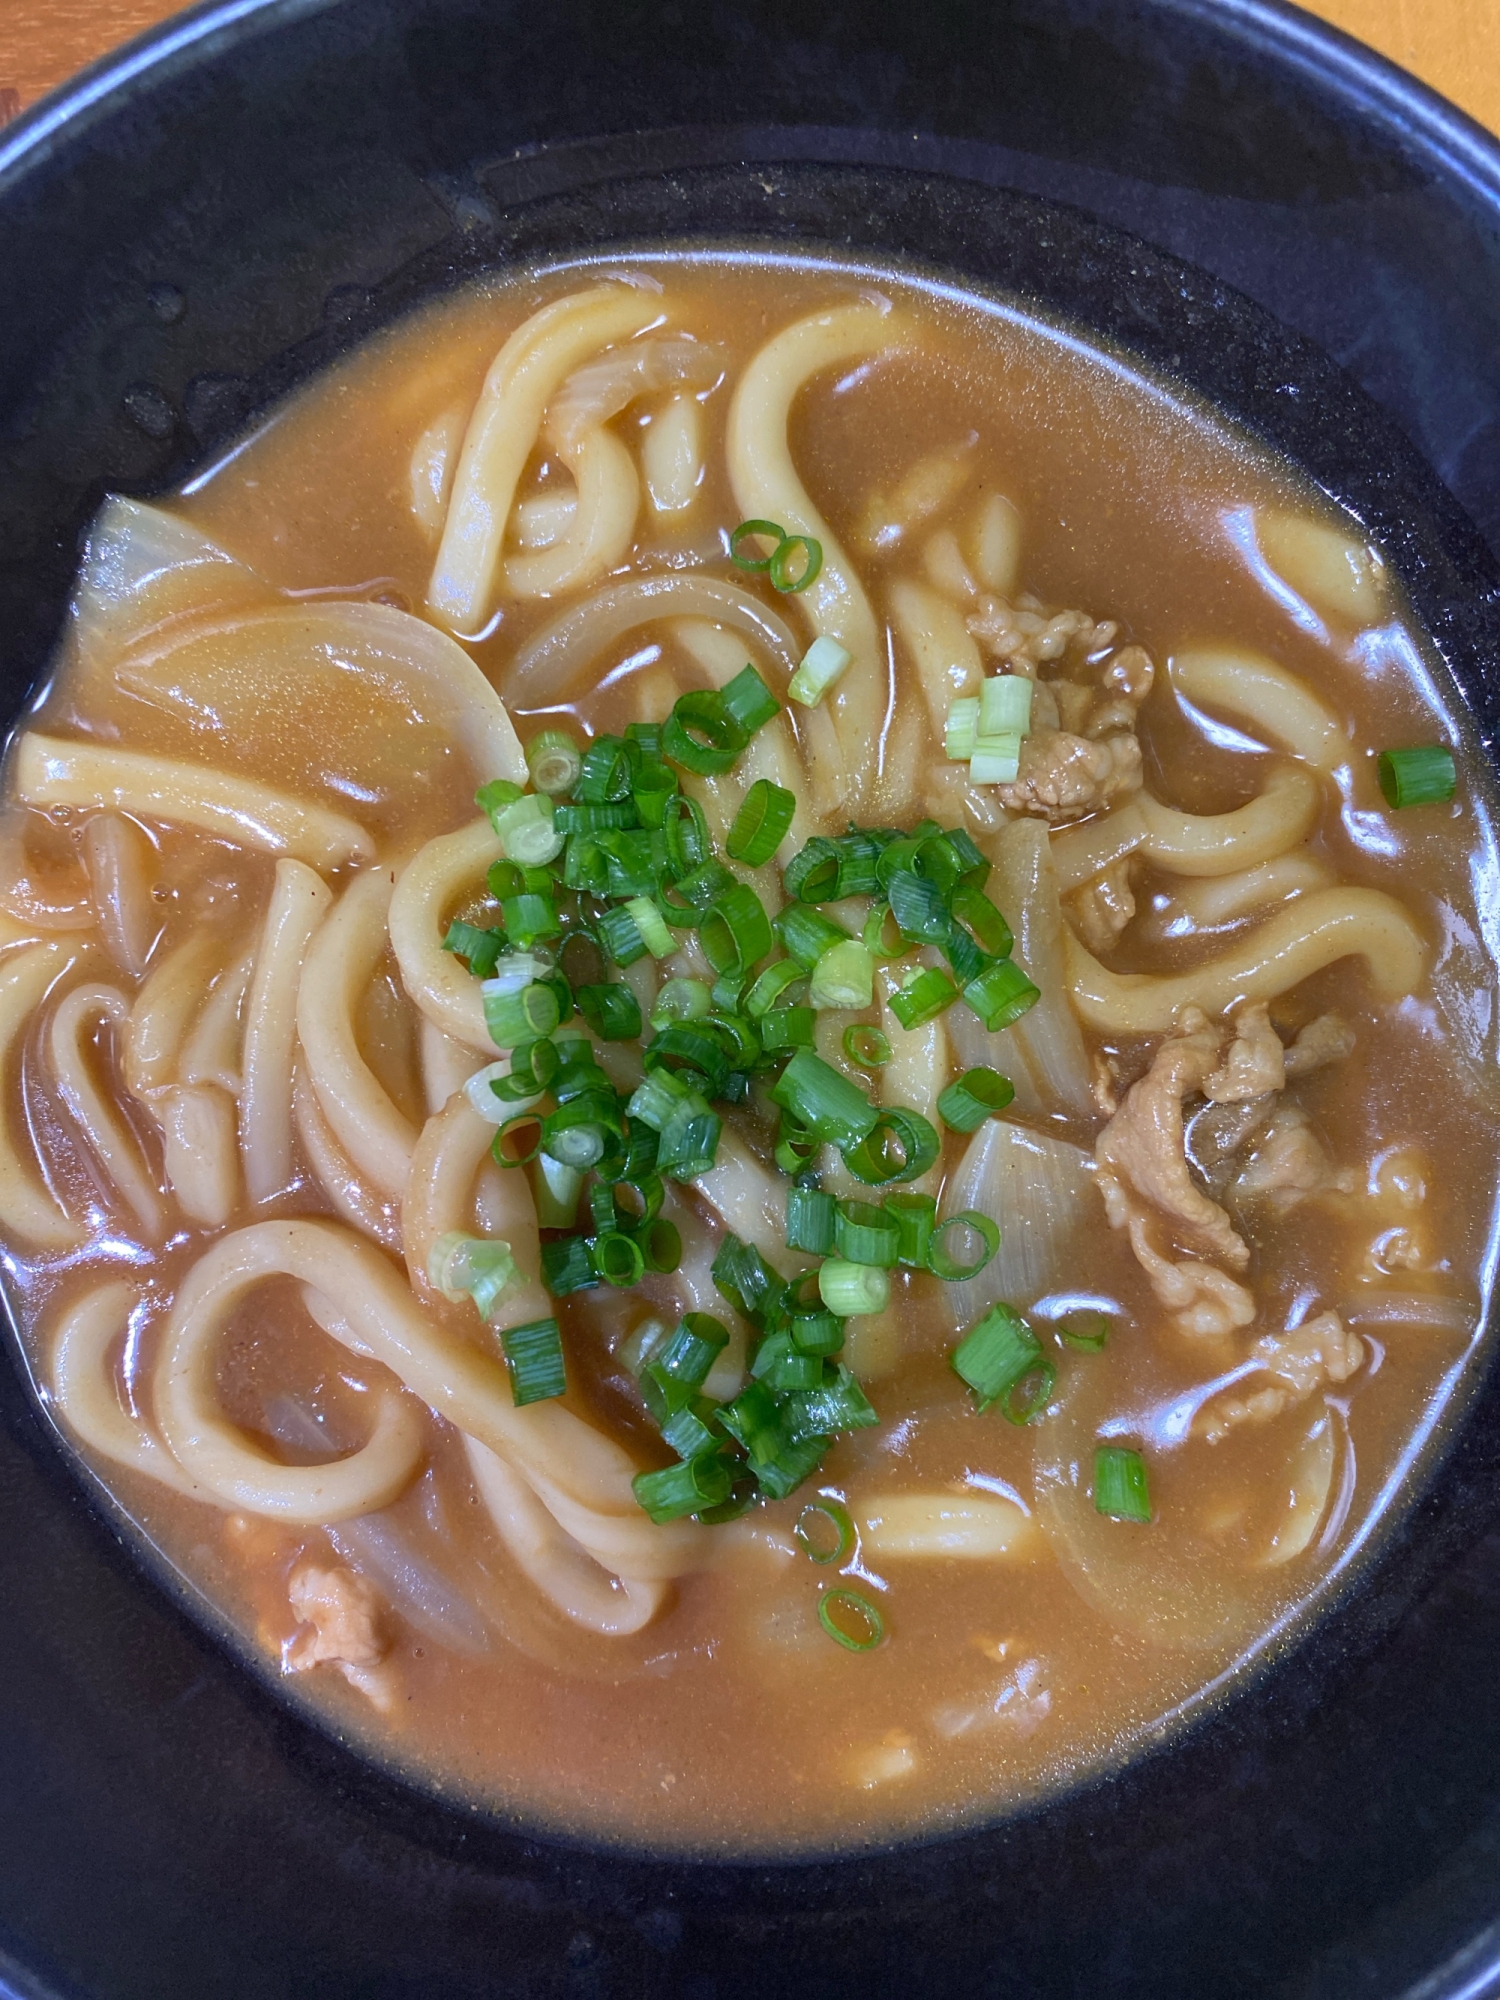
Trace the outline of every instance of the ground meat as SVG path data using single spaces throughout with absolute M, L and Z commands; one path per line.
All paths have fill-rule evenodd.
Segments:
M 1285 1070 L 1288 1078 L 1304 1075 L 1347 1057 L 1356 1045 L 1352 1028 L 1338 1015 L 1330 1013 L 1318 1017 L 1301 1030 L 1285 1053 Z
M 1142 764 L 1139 742 L 1133 731 L 1120 730 L 1097 741 L 1062 730 L 1035 730 L 1022 740 L 1016 781 L 999 787 L 999 797 L 1008 810 L 1044 817 L 1054 825 L 1094 813 L 1121 795 L 1141 788 Z
M 1085 944 L 1098 956 L 1111 950 L 1135 914 L 1137 906 L 1132 883 L 1134 857 L 1127 855 L 1070 897 L 1069 906 L 1076 927 Z
M 1210 1442 L 1218 1442 L 1240 1423 L 1269 1421 L 1328 1386 L 1348 1381 L 1364 1363 L 1365 1349 L 1359 1336 L 1346 1328 L 1336 1312 L 1329 1311 L 1285 1334 L 1264 1336 L 1253 1345 L 1249 1360 L 1271 1379 L 1243 1395 L 1218 1397 L 1201 1412 L 1197 1429 Z
M 390 1705 L 390 1676 L 380 1668 L 390 1647 L 383 1628 L 384 1605 L 372 1585 L 353 1569 L 305 1560 L 294 1569 L 288 1581 L 288 1600 L 301 1625 L 299 1631 L 283 1648 L 284 1670 L 297 1673 L 325 1663 L 334 1667 L 381 1708 Z
M 1249 1252 L 1224 1210 L 1195 1185 L 1187 1164 L 1184 1138 L 1183 1099 L 1200 1093 L 1219 1065 L 1224 1033 L 1197 1009 L 1185 1009 L 1178 1030 L 1162 1042 L 1146 1075 L 1135 1083 L 1097 1141 L 1095 1152 L 1099 1181 L 1113 1227 L 1125 1226 L 1142 1204 L 1158 1211 L 1190 1247 L 1240 1269 L 1248 1263 Z
M 1253 1003 L 1242 1006 L 1234 1017 L 1235 1037 L 1221 1066 L 1206 1081 L 1203 1092 L 1210 1102 L 1223 1104 L 1242 1103 L 1282 1089 L 1287 1078 L 1283 1046 L 1270 1022 L 1266 1003 Z
M 1336 1170 L 1306 1112 L 1294 1103 L 1281 1103 L 1249 1161 L 1229 1190 L 1232 1201 L 1266 1198 L 1279 1208 L 1290 1208 L 1311 1197 L 1332 1192 L 1353 1193 L 1358 1178 L 1348 1170 Z

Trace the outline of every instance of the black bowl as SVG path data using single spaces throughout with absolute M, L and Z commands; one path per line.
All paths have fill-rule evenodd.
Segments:
M 915 258 L 1027 296 L 1187 381 L 1295 458 L 1384 544 L 1490 744 L 1500 627 L 1500 151 L 1400 73 L 1291 11 L 1246 0 L 862 0 L 862 5 L 614 0 L 234 0 L 184 16 L 34 112 L 0 139 L 0 660 L 7 714 L 19 709 L 55 638 L 84 523 L 104 491 L 164 486 L 216 452 L 269 399 L 412 300 L 498 260 L 649 240 L 731 236 Z M 212 1613 L 143 1572 L 104 1496 L 80 1486 L 15 1368 L 0 1360 L 0 1975 L 19 1994 L 125 2000 L 397 2000 L 397 1996 L 831 1996 L 848 1994 L 1472 1996 L 1500 1993 L 1500 1569 L 1499 1392 L 1483 1382 L 1414 1507 L 1334 1615 L 1229 1702 L 1115 1776 L 987 1831 L 853 1860 L 779 1867 L 688 1864 L 568 1846 L 461 1814 L 374 1771 L 290 1711 L 215 1642 Z

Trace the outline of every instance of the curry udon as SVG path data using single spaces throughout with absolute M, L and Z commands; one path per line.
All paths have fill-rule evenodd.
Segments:
M 56 1422 L 158 1550 L 344 1731 L 457 1796 L 576 1828 L 738 1852 L 838 1844 L 993 1812 L 1126 1752 L 1281 1634 L 1369 1539 L 1452 1400 L 1483 1326 L 1495 1180 L 1490 843 L 1479 773 L 1378 552 L 1285 466 L 1200 407 L 1022 312 L 886 271 L 726 252 L 508 275 L 432 305 L 311 383 L 180 495 L 108 501 L 92 527 L 54 676 L 10 746 L 0 887 L 0 1224 L 28 1362 Z

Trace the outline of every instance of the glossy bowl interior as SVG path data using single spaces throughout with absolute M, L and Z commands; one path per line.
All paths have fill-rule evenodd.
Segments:
M 492 263 L 705 237 L 899 256 L 1032 299 L 1188 383 L 1301 464 L 1383 544 L 1489 746 L 1500 700 L 1499 456 L 1500 163 L 1480 135 L 1380 65 L 1283 11 L 1216 0 L 1028 0 L 847 10 L 555 0 L 543 13 L 496 0 L 280 0 L 203 9 L 4 135 L 0 172 L 0 698 L 14 715 L 53 644 L 84 524 L 104 490 L 154 490 L 216 457 L 265 403 L 405 305 Z M 1485 1380 L 1407 1519 L 1336 1614 L 1231 1701 L 1113 1778 L 986 1832 L 851 1861 L 738 1869 L 568 1848 L 450 1810 L 373 1771 L 293 1715 L 215 1644 L 208 1610 L 142 1576 L 102 1495 L 80 1488 L 11 1362 L 0 1359 L 0 1970 L 23 1995 L 257 1996 L 856 1994 L 1486 1994 L 1500 1828 L 1498 1391 Z

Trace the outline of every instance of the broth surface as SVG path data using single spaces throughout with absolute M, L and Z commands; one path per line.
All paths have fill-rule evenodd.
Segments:
M 607 637 L 566 687 L 545 661 L 517 687 L 515 664 L 568 607 L 621 580 L 705 572 L 813 636 L 812 593 L 782 595 L 729 562 L 727 533 L 745 516 L 725 456 L 731 398 L 769 341 L 813 315 L 881 301 L 904 339 L 812 370 L 790 406 L 790 461 L 872 608 L 883 714 L 821 710 L 875 743 L 878 769 L 856 811 L 820 771 L 814 712 L 789 704 L 799 816 L 784 853 L 847 824 L 964 827 L 1000 870 L 987 886 L 1025 946 L 1048 920 L 1073 996 L 1047 984 L 1033 1023 L 993 1037 L 961 1004 L 907 1038 L 880 1006 L 819 1021 L 818 1052 L 874 1093 L 924 1109 L 945 1141 L 928 1186 L 941 1207 L 994 1213 L 1011 1288 L 1056 1373 L 1034 1422 L 980 1410 L 950 1364 L 956 1341 L 994 1296 L 898 1268 L 886 1311 L 850 1321 L 845 1352 L 879 1422 L 835 1442 L 805 1487 L 698 1537 L 640 1629 L 607 1632 L 548 1596 L 497 1526 L 456 1426 L 419 1403 L 421 1449 L 398 1494 L 354 1519 L 296 1523 L 82 1449 L 153 1546 L 349 1738 L 466 1803 L 639 1844 L 743 1853 L 849 1846 L 995 1814 L 1127 1754 L 1285 1633 L 1370 1540 L 1461 1392 L 1487 1307 L 1496 1177 L 1494 866 L 1484 772 L 1377 555 L 1290 470 L 1204 410 L 1062 330 L 897 273 L 705 252 L 508 276 L 434 303 L 315 380 L 165 508 L 234 562 L 190 561 L 75 621 L 29 732 L 208 767 L 275 789 L 366 830 L 368 852 L 311 862 L 337 897 L 475 823 L 474 736 L 387 658 L 316 621 L 352 601 L 423 619 L 459 448 L 496 351 L 535 313 L 627 274 L 663 321 L 608 347 L 685 334 L 713 355 L 698 377 L 646 387 L 597 425 L 639 470 L 641 496 L 624 552 L 584 585 L 537 597 L 507 590 L 461 643 L 505 702 L 523 745 L 548 727 L 588 740 L 651 719 L 753 658 L 780 699 L 786 679 L 754 641 L 676 612 Z M 259 1203 L 247 1194 L 232 1144 L 247 1025 L 279 865 L 273 847 L 110 800 L 35 804 L 12 745 L 0 937 L 12 1153 L 79 1225 L 75 1241 L 40 1243 L 9 1222 L 6 1256 L 31 1369 L 71 1442 L 80 1441 L 58 1375 L 58 1333 L 108 1281 L 130 1289 L 99 1359 L 117 1418 L 160 1455 L 158 1363 L 172 1310 L 210 1247 L 267 1218 L 320 1216 L 380 1256 L 401 1284 L 402 1193 L 344 1159 L 301 1055 L 291 1181 Z M 1088 1020 L 1074 939 L 1113 974 L 1190 975 L 1295 914 L 1350 891 L 1391 897 L 1422 961 L 1407 991 L 1344 951 L 1263 992 L 1276 1049 L 1331 1034 L 1336 1053 L 1268 1088 L 1204 1104 L 1204 1076 L 1229 1061 L 1249 976 L 1204 1010 L 1215 1052 L 1188 1091 L 1192 1185 L 1249 1251 L 1242 1265 L 1171 1229 L 1122 1169 L 1111 1216 L 1093 1158 L 1116 1109 L 1195 1023 Z M 1131 647 L 1150 658 L 1149 689 L 1119 728 L 1139 741 L 1145 782 L 1054 813 L 1034 912 L 1011 906 L 1027 826 L 1050 825 L 946 760 L 932 692 L 977 693 L 976 663 L 1091 689 Z M 359 1447 L 395 1377 L 324 1331 L 297 1276 L 283 1272 L 226 1304 L 205 1377 L 227 1423 L 275 1465 L 306 1465 Z M 673 1186 L 683 1268 L 558 1300 L 572 1411 L 645 1467 L 668 1462 L 631 1370 L 646 1323 L 704 1310 L 747 1332 L 706 1274 L 726 1224 L 722 1201 Z M 351 1039 L 397 1144 L 427 1144 L 455 1082 L 493 1058 L 440 1039 L 380 932 L 354 980 Z M 1080 844 L 1143 794 L 1180 815 L 1231 815 L 1304 783 L 1310 810 L 1263 858 L 1224 868 L 1231 832 L 1203 834 L 1190 873 L 1138 842 L 1124 857 Z M 1338 741 L 1323 763 L 1192 679 L 1214 648 L 1271 662 Z M 120 995 L 116 1015 L 84 1008 L 75 1069 L 122 1121 L 161 1212 L 151 1232 L 86 1132 L 59 1048 L 58 1010 L 84 985 Z M 559 443 L 544 436 L 524 463 L 503 561 L 541 561 L 575 489 Z M 1391 812 L 1376 781 L 1381 750 L 1443 741 L 1458 758 L 1454 800 Z M 932 1110 L 942 1084 L 979 1061 L 1017 1078 L 1016 1105 L 969 1138 Z M 1115 1441 L 1145 1457 L 1153 1520 L 1109 1520 L 1092 1504 L 1093 1453 Z M 338 1655 L 304 1579 L 360 1577 L 378 1641 Z M 818 1566 L 791 1531 L 817 1494 L 844 1502 L 860 1535 L 846 1562 Z M 886 1636 L 869 1652 L 844 1651 L 819 1624 L 821 1595 L 847 1586 L 879 1606 Z M 1069 1084 L 1026 1037 L 1049 1002 L 1081 1022 L 1087 1067 Z M 149 877 L 150 953 L 134 956 L 108 885 L 133 866 Z M 458 1348 L 497 1352 L 474 1310 L 417 1287 L 419 1306 Z M 884 1024 L 897 1053 L 884 1078 L 847 1061 L 840 1037 L 852 1020 Z M 1249 1320 L 1218 1327 L 1196 1277 L 1204 1261 L 1252 1300 Z M 766 1178 L 774 1135 L 757 1099 L 724 1124 Z M 735 775 L 683 781 L 721 833 L 745 790 Z M 912 634 L 935 601 L 938 632 L 963 632 L 924 679 Z M 232 1183 L 221 1201 L 181 1161 L 219 1145 Z M 481 867 L 442 914 L 494 918 Z M 1328 1316 L 1335 1329 L 1310 1361 L 1277 1349 Z M 1041 1193 L 1022 1198 L 994 1161 L 1019 1133 L 1015 1172 Z M 869 1198 L 832 1157 L 820 1162 L 832 1193 Z M 274 611 L 283 621 L 247 650 L 239 622 Z M 1066 1339 L 1104 1313 L 1111 1325 L 1098 1352 Z M 776 869 L 740 870 L 778 906 Z M 153 992 L 156 1044 L 132 1037 Z M 651 1002 L 651 958 L 624 974 Z M 27 982 L 38 939 L 55 957 Z

